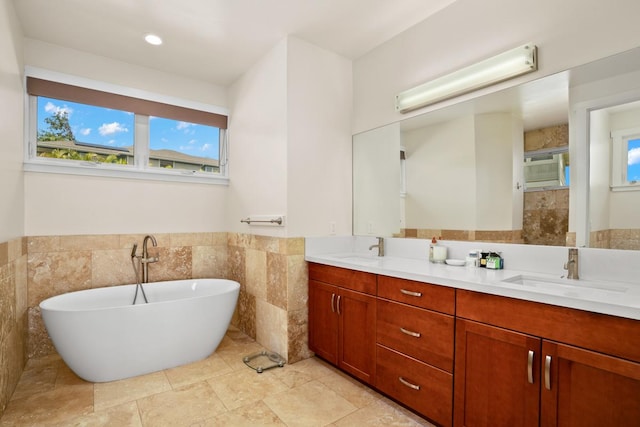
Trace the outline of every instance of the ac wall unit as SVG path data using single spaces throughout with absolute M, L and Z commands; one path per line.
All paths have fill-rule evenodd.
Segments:
M 560 186 L 565 185 L 563 156 L 559 154 L 541 157 L 529 158 L 525 161 L 524 170 L 524 175 L 527 189 L 528 188 L 555 186 Z

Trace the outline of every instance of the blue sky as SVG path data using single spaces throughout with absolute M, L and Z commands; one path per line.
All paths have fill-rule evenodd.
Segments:
M 77 141 L 111 147 L 124 147 L 133 145 L 134 131 L 134 117 L 133 113 L 42 97 L 38 97 L 38 130 L 45 130 L 47 126 L 44 120 L 60 111 L 67 112 L 72 130 Z M 150 149 L 169 149 L 193 156 L 204 157 L 215 159 L 219 159 L 219 129 L 212 127 L 162 118 L 150 117 Z
M 638 139 L 630 140 L 628 144 L 628 158 L 627 181 L 640 181 L 640 138 Z

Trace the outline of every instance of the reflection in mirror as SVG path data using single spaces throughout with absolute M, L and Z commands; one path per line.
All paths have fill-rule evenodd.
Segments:
M 524 170 L 525 180 L 523 234 L 523 242 L 529 244 L 559 246 L 566 245 L 567 234 L 569 226 L 569 178 L 568 125 L 564 124 L 525 132 L 525 155 Z
M 598 115 L 606 116 L 608 121 L 618 121 L 637 113 L 617 112 L 608 108 L 640 100 L 640 47 L 508 89 L 406 119 L 394 124 L 393 148 L 389 148 L 389 158 L 397 159 L 398 145 L 405 147 L 406 191 L 401 195 L 398 169 L 388 173 L 388 187 L 375 180 L 373 186 L 365 186 L 371 176 L 381 177 L 385 172 L 379 169 L 367 179 L 358 176 L 364 165 L 355 166 L 360 161 L 354 145 L 354 223 L 354 235 L 373 234 L 426 238 L 437 236 L 450 240 L 473 240 L 578 246 L 602 247 L 640 249 L 640 185 L 634 174 L 640 137 L 640 114 L 620 128 L 612 128 L 599 122 Z M 524 153 L 554 152 L 567 145 L 571 154 L 571 183 L 564 174 L 564 187 L 551 188 L 544 184 L 535 188 L 531 182 L 524 191 Z M 383 226 L 381 216 L 372 225 L 379 232 L 368 233 L 368 220 L 361 224 L 361 212 L 368 210 L 377 214 L 381 206 L 393 206 L 395 210 L 399 203 L 398 216 L 388 215 L 391 226 Z M 375 148 L 366 142 L 370 131 L 357 135 L 360 153 Z M 556 157 L 558 182 L 562 181 L 559 167 L 568 165 L 568 154 Z M 369 205 L 362 207 L 359 191 L 368 191 Z M 612 164 L 611 149 L 620 153 Z M 384 187 L 387 194 L 377 193 L 377 186 Z M 498 128 L 499 121 L 507 122 L 506 128 Z M 399 169 L 396 160 L 386 164 Z
M 398 123 L 353 136 L 353 199 L 354 235 L 362 235 L 389 236 L 398 234 L 400 230 L 400 193 L 401 189 L 400 146 L 400 127 Z
M 526 152 L 524 162 L 525 191 L 529 191 L 539 189 L 553 189 L 565 187 L 569 185 L 569 161 L 568 146 L 563 149 L 557 150 L 545 150 L 541 152 Z
M 640 182 L 640 102 L 636 101 L 591 111 L 590 118 L 590 247 L 620 249 L 640 249 Z

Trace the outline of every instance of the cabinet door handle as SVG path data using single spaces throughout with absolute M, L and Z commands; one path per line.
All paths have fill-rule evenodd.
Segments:
M 552 357 L 550 355 L 546 355 L 548 356 L 545 356 L 545 370 L 544 375 L 545 387 L 547 390 L 551 390 L 551 373 L 550 375 Z
M 399 381 L 404 385 L 414 390 L 420 390 L 420 386 L 409 382 L 402 377 L 398 377 Z
M 528 353 L 527 364 L 527 368 L 528 382 L 531 384 L 535 383 L 534 382 L 533 373 L 534 351 L 529 349 Z
M 337 308 L 337 312 L 340 316 L 341 312 L 340 305 L 341 300 L 341 296 L 339 295 L 338 294 L 337 301 L 337 305 L 336 303 Z
M 331 309 L 335 314 L 335 293 L 332 293 L 331 300 Z
M 400 289 L 400 292 L 403 294 L 416 297 L 421 297 L 423 293 L 419 292 L 411 291 L 403 289 Z
M 403 333 L 417 338 L 421 337 L 421 333 L 417 332 L 414 332 L 401 327 L 400 328 L 401 332 L 403 332 Z

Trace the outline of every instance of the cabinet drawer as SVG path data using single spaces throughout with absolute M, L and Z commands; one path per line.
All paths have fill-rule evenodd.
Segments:
M 378 299 L 377 310 L 377 342 L 388 347 L 449 372 L 453 371 L 454 327 L 454 318 L 451 316 L 419 308 L 382 299 Z
M 453 376 L 448 373 L 379 345 L 377 345 L 377 368 L 376 385 L 378 389 L 393 398 L 403 403 L 437 423 L 444 426 L 450 426 L 452 422 Z
M 455 312 L 455 289 L 437 285 L 385 276 L 378 276 L 378 296 L 412 305 L 453 315 Z
M 308 267 L 309 275 L 309 279 L 332 284 L 348 289 L 373 295 L 376 295 L 376 275 L 369 273 L 359 271 L 313 263 L 309 263 Z
M 525 333 L 619 357 L 625 358 L 640 363 L 640 321 L 636 320 L 545 304 L 463 290 L 457 290 L 457 316 L 459 317 L 518 331 Z

